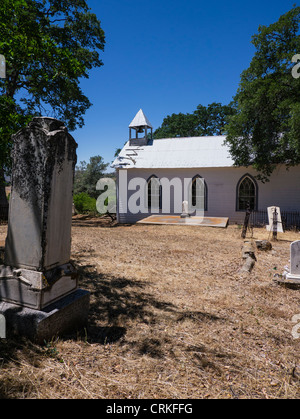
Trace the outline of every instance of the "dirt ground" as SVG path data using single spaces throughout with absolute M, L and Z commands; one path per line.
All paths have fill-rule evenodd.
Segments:
M 274 282 L 274 275 L 282 273 L 289 260 L 290 242 L 300 239 L 300 232 L 288 232 L 278 235 L 278 242 L 272 242 L 273 250 L 266 252 L 256 251 L 257 262 L 251 274 L 238 272 L 243 264 L 241 230 L 238 226 L 230 226 L 226 229 L 185 226 L 134 225 L 118 226 L 108 220 L 77 218 L 73 220 L 72 258 L 80 273 L 80 287 L 91 291 L 90 323 L 86 329 L 39 346 L 22 339 L 0 340 L 0 398 L 101 398 L 126 399 L 274 398 L 300 398 L 300 340 L 293 337 L 292 332 L 297 326 L 292 321 L 293 316 L 300 314 L 299 296 L 300 290 L 284 287 Z M 253 229 L 253 239 L 268 239 L 269 233 L 264 229 Z M 0 226 L 0 242 L 6 238 L 6 226 Z

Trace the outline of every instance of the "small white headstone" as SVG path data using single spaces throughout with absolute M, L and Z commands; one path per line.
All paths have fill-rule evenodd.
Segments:
M 299 275 L 300 277 L 300 241 L 298 240 L 299 241 L 294 241 L 290 246 L 290 274 L 295 275 Z
M 267 208 L 268 213 L 269 225 L 266 226 L 267 231 L 272 231 L 272 232 L 276 231 L 282 233 L 283 233 L 282 221 L 281 217 L 280 208 L 275 206 L 273 206 Z M 277 223 L 273 222 L 277 219 Z
M 183 201 L 182 206 L 182 211 L 181 218 L 186 218 L 190 216 L 188 210 L 188 201 Z
M 188 214 L 188 201 L 183 201 L 182 210 L 182 212 Z
M 290 246 L 290 272 L 285 272 L 283 275 L 285 279 L 286 282 L 288 282 L 296 284 L 300 284 L 300 240 L 298 241 L 294 241 Z

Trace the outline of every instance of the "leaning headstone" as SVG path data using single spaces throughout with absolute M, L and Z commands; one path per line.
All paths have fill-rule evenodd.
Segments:
M 269 225 L 266 226 L 267 231 L 271 231 L 277 233 L 279 232 L 282 233 L 284 232 L 283 229 L 281 216 L 280 209 L 281 208 L 274 206 L 267 208 L 268 213 Z
M 30 125 L 13 136 L 12 169 L 12 190 L 10 199 L 8 232 L 6 240 L 4 265 L 0 266 L 0 300 L 26 308 L 26 315 L 22 316 L 19 309 L 19 323 L 31 317 L 37 319 L 36 330 L 43 330 L 40 322 L 46 319 L 51 332 L 56 331 L 48 316 L 40 312 L 51 306 L 51 310 L 56 310 L 54 305 L 58 301 L 60 316 L 56 314 L 57 329 L 61 330 L 67 328 L 68 318 L 71 324 L 76 316 L 79 323 L 87 314 L 87 309 L 84 313 L 76 311 L 77 273 L 70 261 L 71 245 L 71 232 L 74 170 L 77 159 L 76 154 L 77 144 L 61 122 L 52 118 L 34 118 Z M 67 305 L 73 304 L 68 309 L 68 316 L 62 315 L 64 308 L 61 304 L 62 299 L 72 294 L 72 298 L 66 300 Z M 88 292 L 85 305 L 88 308 Z M 36 312 L 27 314 L 29 309 Z M 81 290 L 78 295 L 83 298 Z M 82 302 L 78 305 L 82 308 Z

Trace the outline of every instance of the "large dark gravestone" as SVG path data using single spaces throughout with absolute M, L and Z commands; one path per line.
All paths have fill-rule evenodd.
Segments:
M 0 268 L 0 300 L 9 303 L 35 310 L 42 310 L 76 291 L 78 287 L 77 280 L 77 274 L 70 260 L 71 244 L 71 232 L 74 172 L 77 159 L 76 154 L 77 145 L 75 141 L 61 122 L 52 118 L 34 118 L 32 122 L 24 129 L 18 132 L 13 138 L 14 147 L 12 153 L 12 190 L 10 199 L 8 231 L 5 248 L 5 262 Z M 76 298 L 71 302 L 76 305 Z M 60 303 L 59 310 L 64 310 Z M 40 314 L 38 318 L 45 319 Z M 79 317 L 86 317 L 87 309 L 85 315 Z

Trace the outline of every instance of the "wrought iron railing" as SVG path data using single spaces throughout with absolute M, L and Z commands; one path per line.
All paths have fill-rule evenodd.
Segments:
M 299 229 L 300 231 L 300 212 L 298 211 L 281 211 L 281 216 L 283 228 L 284 230 L 295 229 Z M 250 220 L 250 225 L 255 227 L 264 226 L 268 224 L 269 224 L 268 215 L 267 210 L 257 210 L 259 211 L 254 211 L 251 213 Z

